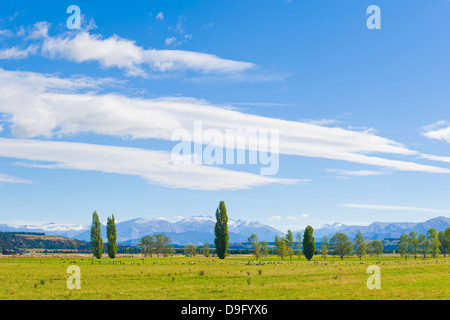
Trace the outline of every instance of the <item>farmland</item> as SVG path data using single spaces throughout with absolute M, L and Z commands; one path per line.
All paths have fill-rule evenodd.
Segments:
M 329 256 L 326 261 L 316 256 L 310 261 L 296 257 L 282 261 L 278 257 L 270 256 L 255 262 L 252 256 L 234 255 L 222 260 L 215 258 L 193 257 L 187 258 L 183 256 L 145 258 L 139 255 L 122 255 L 113 260 L 105 257 L 99 261 L 90 255 L 66 255 L 21 256 L 4 256 L 0 258 L 0 299 L 200 299 L 365 299 L 450 299 L 450 258 L 405 260 L 395 255 L 385 255 L 381 258 L 367 257 L 360 260 L 354 257 L 343 260 Z M 368 290 L 366 283 L 369 276 L 366 268 L 371 265 L 378 265 L 381 271 L 381 289 Z M 81 289 L 69 290 L 66 285 L 67 279 L 70 275 L 66 272 L 69 265 L 76 265 L 80 267 L 81 275 Z

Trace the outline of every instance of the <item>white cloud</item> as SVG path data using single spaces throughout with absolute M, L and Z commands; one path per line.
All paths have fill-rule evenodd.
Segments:
M 364 170 L 352 171 L 348 170 L 332 169 L 327 169 L 325 170 L 329 172 L 333 172 L 337 173 L 341 175 L 350 176 L 367 176 L 382 175 L 389 174 L 386 172 L 374 171 L 368 170 Z
M 445 121 L 440 120 L 430 125 L 422 127 L 423 130 L 422 135 L 430 139 L 441 140 L 446 141 L 444 142 L 450 143 L 450 125 Z
M 20 183 L 29 184 L 33 183 L 32 181 L 16 177 L 5 174 L 0 173 L 0 183 Z
M 330 125 L 337 124 L 339 121 L 335 119 L 320 119 L 316 120 L 312 119 L 305 119 L 301 121 L 304 122 L 309 123 L 311 124 L 325 126 Z
M 156 17 L 157 20 L 162 20 L 160 21 L 164 20 L 164 14 L 161 12 L 159 12 Z
M 20 49 L 16 47 L 12 47 L 7 49 L 0 50 L 0 60 L 11 59 L 24 59 L 31 55 L 35 54 L 37 52 L 38 48 L 38 47 L 34 45 L 30 45 L 25 49 Z
M 290 220 L 295 221 L 301 219 L 305 219 L 309 218 L 309 215 L 307 214 L 302 214 L 299 216 L 288 216 L 287 219 Z
M 4 37 L 8 38 L 14 36 L 14 32 L 12 30 L 6 29 L 0 29 L 0 37 Z
M 251 63 L 224 59 L 211 54 L 180 50 L 167 50 L 145 49 L 135 44 L 136 42 L 114 35 L 104 40 L 100 34 L 90 34 L 88 28 L 75 33 L 69 32 L 53 37 L 48 34 L 50 24 L 46 22 L 38 22 L 25 39 L 34 43 L 27 54 L 37 54 L 36 46 L 40 48 L 40 53 L 50 58 L 60 58 L 79 63 L 91 61 L 98 62 L 102 67 L 123 69 L 131 76 L 140 76 L 145 77 L 154 72 L 166 72 L 184 70 L 190 70 L 206 74 L 213 73 L 237 73 L 247 71 L 255 66 Z M 14 48 L 4 49 L 4 59 L 18 56 L 25 57 L 25 53 Z
M 450 163 L 450 157 L 448 156 L 440 156 L 425 154 L 421 154 L 420 157 L 423 158 L 430 160 L 444 162 Z
M 165 41 L 165 45 L 168 46 L 172 44 L 176 41 L 176 38 L 174 37 L 169 37 L 171 38 L 166 38 Z
M 311 124 L 252 115 L 216 106 L 201 100 L 183 97 L 174 98 L 168 97 L 149 99 L 130 97 L 117 94 L 100 94 L 95 90 L 106 83 L 106 79 L 75 78 L 63 79 L 57 77 L 28 72 L 7 71 L 0 69 L 0 112 L 8 114 L 13 136 L 24 138 L 29 138 L 43 136 L 48 137 L 86 133 L 94 133 L 119 137 L 171 140 L 175 129 L 184 129 L 193 133 L 194 122 L 202 121 L 204 130 L 216 129 L 224 133 L 227 129 L 238 130 L 278 130 L 280 139 L 279 152 L 283 154 L 331 159 L 389 168 L 402 171 L 411 171 L 437 173 L 450 173 L 450 169 L 406 161 L 394 160 L 368 154 L 372 153 L 396 154 L 406 156 L 421 156 L 418 152 L 409 149 L 397 142 L 366 132 L 353 131 L 335 127 L 331 128 Z M 204 145 L 215 141 L 203 140 Z M 238 138 L 243 141 L 247 136 L 243 135 Z M 247 143 L 246 148 L 251 148 L 251 144 Z
M 51 169 L 64 169 L 96 171 L 138 176 L 152 183 L 175 188 L 185 188 L 197 190 L 232 190 L 245 189 L 253 187 L 279 183 L 284 184 L 294 184 L 296 180 L 271 178 L 250 173 L 234 171 L 209 166 L 177 164 L 172 163 L 170 153 L 162 151 L 155 151 L 143 149 L 69 142 L 62 142 L 0 138 L 0 157 L 20 159 L 31 161 L 46 162 L 43 164 L 21 163 L 26 166 Z
M 385 205 L 365 204 L 353 204 L 343 203 L 339 205 L 341 206 L 350 208 L 361 209 L 377 210 L 396 211 L 410 211 L 421 212 L 442 213 L 450 213 L 450 210 L 444 210 L 425 208 L 418 207 L 402 206 Z
M 269 217 L 267 220 L 270 222 L 278 221 L 282 219 L 281 216 L 277 215 L 275 216 Z

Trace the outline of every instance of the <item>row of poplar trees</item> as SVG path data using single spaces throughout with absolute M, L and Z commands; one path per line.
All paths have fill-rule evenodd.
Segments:
M 98 214 L 95 210 L 92 217 L 91 234 L 91 239 L 92 253 L 97 259 L 101 259 L 103 252 L 103 241 L 101 235 L 101 225 Z M 107 250 L 108 256 L 112 259 L 116 258 L 117 251 L 117 247 L 116 243 L 117 235 L 114 215 L 107 218 L 107 240 L 108 238 L 107 246 Z

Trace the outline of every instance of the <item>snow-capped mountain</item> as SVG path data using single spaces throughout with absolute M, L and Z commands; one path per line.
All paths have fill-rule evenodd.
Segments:
M 163 232 L 170 237 L 173 243 L 181 245 L 189 244 L 200 245 L 206 242 L 213 245 L 214 239 L 214 227 L 216 221 L 214 217 L 194 216 L 175 222 L 171 222 L 164 219 L 148 219 L 140 218 L 116 222 L 118 244 L 138 244 L 139 240 L 145 235 Z M 438 232 L 450 227 L 450 218 L 438 217 L 421 223 L 403 222 L 375 222 L 367 226 L 352 226 L 339 223 L 327 224 L 319 228 L 314 228 L 314 236 L 317 242 L 325 236 L 330 239 L 336 232 L 341 232 L 353 239 L 357 232 L 361 231 L 367 240 L 381 240 L 385 238 L 399 238 L 401 234 L 413 231 L 419 234 L 426 233 L 428 229 L 435 228 Z M 4 224 L 0 224 L 0 231 L 7 232 L 38 232 L 50 235 L 58 235 L 90 242 L 90 225 L 71 225 L 59 224 L 51 222 L 39 226 L 25 225 L 14 227 Z M 238 243 L 247 242 L 248 237 L 253 233 L 257 234 L 259 240 L 273 242 L 276 235 L 284 237 L 284 233 L 270 226 L 257 222 L 229 219 L 228 224 L 230 243 Z M 102 238 L 106 241 L 106 225 L 102 225 Z
M 194 216 L 175 222 L 171 222 L 164 219 L 150 219 L 138 218 L 124 221 L 116 222 L 117 238 L 117 243 L 122 244 L 137 244 L 142 237 L 149 234 L 160 233 L 162 232 L 169 236 L 174 244 L 184 245 L 189 244 L 200 245 L 206 242 L 212 244 L 214 241 L 214 228 L 216 221 L 214 217 Z M 24 225 L 17 227 L 12 227 L 5 224 L 0 224 L 0 231 L 9 232 L 35 232 L 44 233 L 48 235 L 58 235 L 84 241 L 90 241 L 90 225 L 71 225 L 57 224 L 53 222 L 37 226 L 29 225 Z M 229 219 L 228 223 L 229 231 L 230 243 L 237 243 L 246 242 L 248 238 L 252 233 L 256 233 L 261 241 L 273 241 L 276 234 L 281 236 L 284 234 L 276 229 L 258 222 L 250 222 L 246 221 Z M 102 224 L 102 238 L 106 240 L 106 226 Z
M 214 240 L 214 228 L 216 221 L 214 217 L 194 216 L 195 217 L 186 218 L 176 222 L 172 222 L 162 219 L 153 219 L 149 220 L 141 218 L 119 222 L 116 223 L 117 235 L 117 242 L 124 244 L 137 244 L 142 237 L 146 235 L 163 232 L 170 237 L 173 243 L 181 245 L 188 244 L 200 245 L 206 242 L 212 244 Z M 229 219 L 228 223 L 230 240 L 231 243 L 235 243 L 246 242 L 248 237 L 253 233 L 257 233 L 259 240 L 273 241 L 276 235 L 283 235 L 283 233 L 267 225 L 262 224 L 258 222 L 250 222 L 246 221 Z M 87 230 L 73 237 L 76 239 L 89 242 L 90 236 L 90 230 Z M 106 238 L 106 228 L 102 225 L 102 237 Z
M 52 222 L 39 225 L 30 225 L 10 226 L 6 224 L 0 224 L 0 231 L 5 232 L 31 232 L 44 233 L 47 235 L 56 235 L 71 238 L 89 229 L 89 225 L 85 225 L 79 224 L 73 225 L 59 224 Z
M 351 226 L 338 223 L 335 223 L 331 225 L 325 225 L 321 228 L 314 229 L 314 236 L 317 241 L 319 241 L 324 237 L 328 237 L 329 240 L 336 232 L 341 232 L 353 239 L 357 232 L 360 231 L 367 240 L 381 240 L 385 238 L 400 238 L 401 235 L 405 233 L 409 234 L 412 230 L 418 234 L 422 233 L 425 234 L 431 228 L 435 228 L 438 232 L 450 227 L 450 218 L 441 216 L 420 223 L 404 222 L 375 222 L 367 226 Z

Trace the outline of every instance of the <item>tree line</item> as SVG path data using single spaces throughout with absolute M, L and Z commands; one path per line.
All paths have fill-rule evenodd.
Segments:
M 402 234 L 399 241 L 398 250 L 397 250 L 400 255 L 406 259 L 411 255 L 416 259 L 418 255 L 422 255 L 426 259 L 428 255 L 432 255 L 435 258 L 437 254 L 442 253 L 446 258 L 446 254 L 450 252 L 450 226 L 443 231 L 437 233 L 436 229 L 432 228 L 428 230 L 426 235 L 422 234 L 417 235 L 417 233 L 413 231 L 408 235 L 406 234 Z
M 303 234 L 297 232 L 297 248 L 295 248 L 292 231 L 289 229 L 284 237 L 275 236 L 275 253 L 283 260 L 288 257 L 292 260 L 292 257 L 296 254 L 300 257 L 303 255 L 309 262 L 315 254 L 320 254 L 325 261 L 329 254 L 338 256 L 343 260 L 345 256 L 355 254 L 360 260 L 367 254 L 378 257 L 383 254 L 384 249 L 382 241 L 377 240 L 367 241 L 359 230 L 352 242 L 346 234 L 337 232 L 332 237 L 330 242 L 326 236 L 320 244 L 320 250 L 316 250 L 312 226 L 307 226 Z M 430 254 L 435 258 L 437 254 L 442 253 L 446 258 L 446 254 L 450 252 L 450 226 L 444 231 L 437 233 L 436 229 L 432 228 L 428 230 L 426 235 L 422 234 L 418 235 L 413 230 L 409 235 L 403 234 L 400 238 L 398 245 L 397 252 L 406 259 L 411 255 L 415 258 L 420 254 L 425 258 Z M 268 256 L 269 248 L 267 241 L 259 242 L 256 234 L 252 234 L 248 239 L 253 251 L 254 256 L 257 260 L 262 256 Z
M 294 255 L 303 256 L 309 261 L 316 255 L 321 255 L 324 260 L 330 255 L 339 256 L 342 260 L 347 256 L 354 254 L 361 259 L 367 254 L 378 257 L 384 252 L 383 244 L 380 240 L 367 241 L 361 232 L 357 231 L 353 243 L 346 234 L 338 232 L 332 236 L 330 240 L 325 236 L 320 243 L 320 249 L 316 249 L 315 239 L 313 235 L 314 229 L 308 225 L 303 232 L 296 233 L 296 243 L 292 231 L 288 230 L 285 237 L 275 236 L 274 247 L 272 251 L 267 241 L 258 241 L 257 234 L 252 234 L 248 238 L 254 256 L 257 260 L 262 256 L 267 257 L 271 251 L 282 259 L 288 258 L 292 259 Z M 397 252 L 406 259 L 411 255 L 416 259 L 419 254 L 425 258 L 429 255 L 435 256 L 441 252 L 445 257 L 450 251 L 450 226 L 446 230 L 438 232 L 433 228 L 429 229 L 426 234 L 418 234 L 413 231 L 408 235 L 403 233 L 399 239 Z M 224 201 L 220 201 L 215 213 L 216 221 L 214 232 L 214 237 L 215 252 L 220 259 L 224 259 L 228 254 L 229 241 L 227 208 Z M 151 234 L 141 238 L 139 244 L 140 249 L 144 256 L 160 255 L 165 256 L 174 254 L 174 249 L 170 238 L 163 233 Z M 103 242 L 101 236 L 101 226 L 97 212 L 95 211 L 92 218 L 91 235 L 91 241 L 92 251 L 95 257 L 101 258 L 103 251 Z M 117 236 L 114 215 L 107 218 L 107 252 L 110 258 L 114 258 L 118 252 L 116 242 Z M 186 245 L 183 251 L 186 256 L 194 256 L 199 253 L 195 245 Z M 208 258 L 211 254 L 209 244 L 205 243 L 201 250 L 203 255 Z

